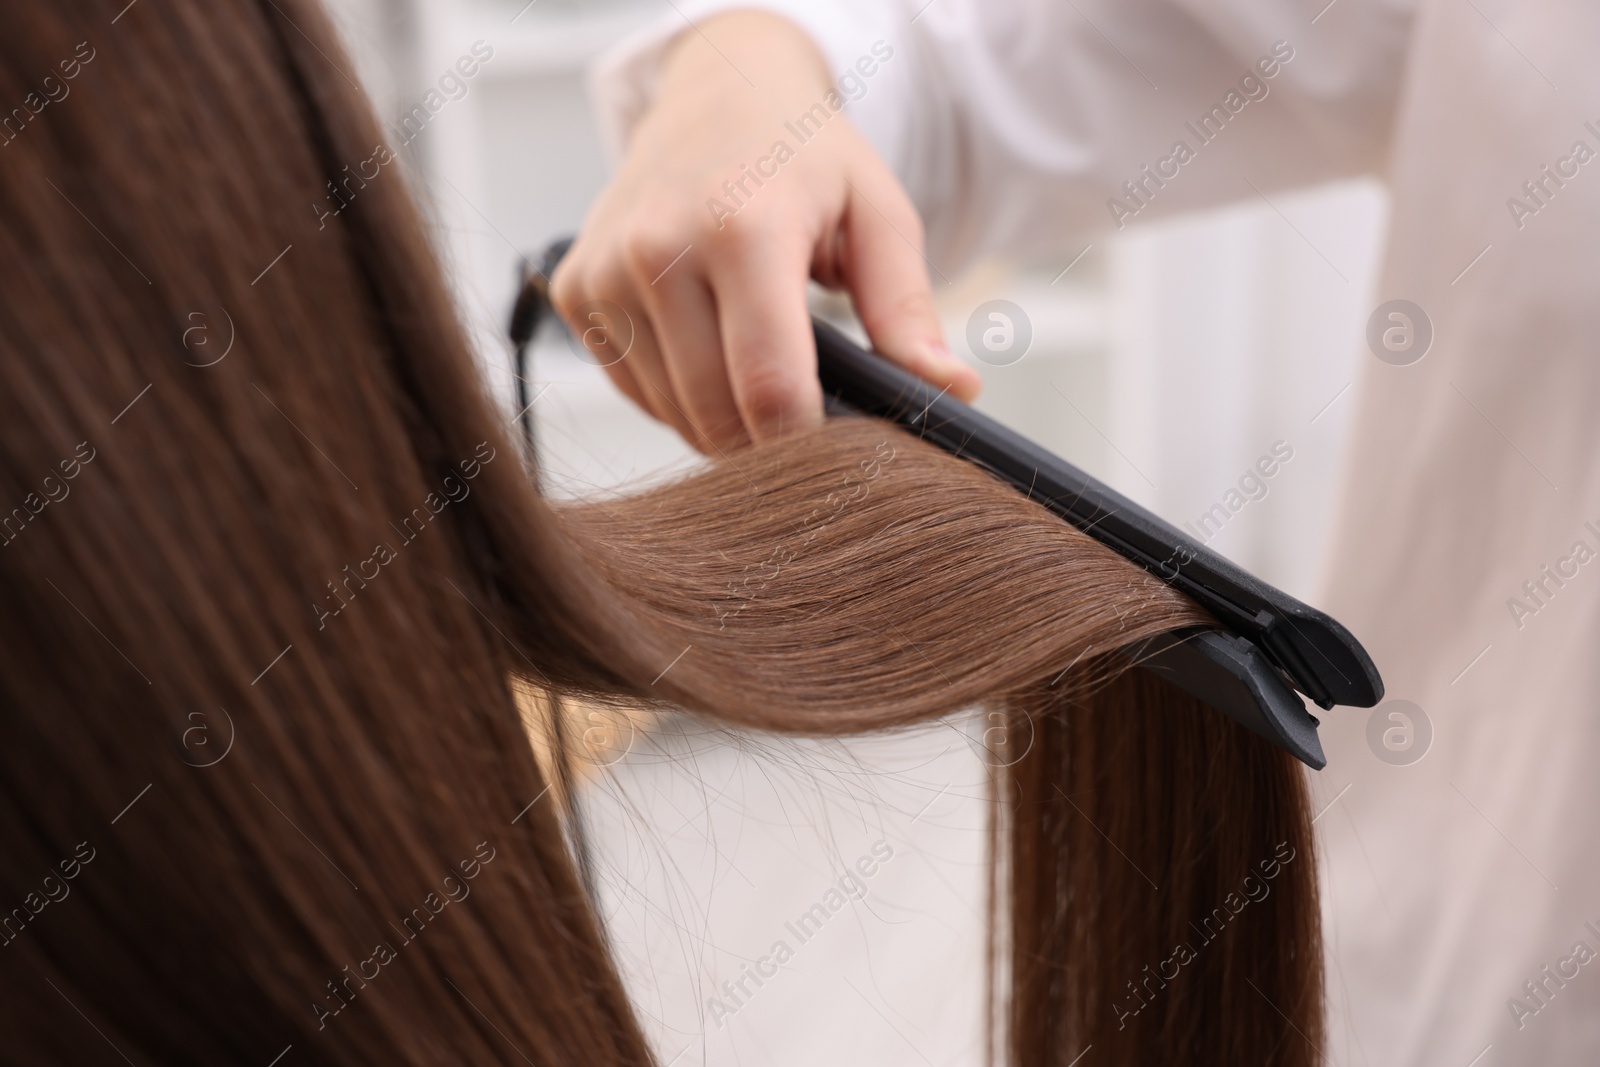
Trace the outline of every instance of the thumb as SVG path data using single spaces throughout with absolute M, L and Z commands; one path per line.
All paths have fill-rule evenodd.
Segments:
M 952 355 L 945 344 L 933 301 L 922 245 L 921 221 L 905 193 L 892 179 L 865 189 L 851 182 L 844 229 L 844 273 L 857 311 L 876 350 L 910 372 L 966 401 L 975 398 L 982 384 L 977 372 Z

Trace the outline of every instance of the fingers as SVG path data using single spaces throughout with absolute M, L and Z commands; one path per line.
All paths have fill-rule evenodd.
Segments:
M 872 180 L 864 175 L 858 184 L 850 184 L 843 230 L 843 270 L 857 310 L 876 350 L 923 379 L 948 390 L 963 400 L 973 400 L 982 385 L 977 372 L 955 358 L 944 344 L 922 252 L 922 228 L 914 207 L 894 180 Z
M 804 231 L 779 225 L 759 226 L 751 219 L 752 225 L 727 236 L 712 269 L 711 279 L 716 298 L 728 382 L 744 425 L 753 440 L 762 441 L 818 423 L 822 416 L 822 396 L 806 298 L 810 261 L 809 241 Z
M 653 408 L 645 397 L 641 387 L 625 360 L 605 366 L 605 371 L 615 386 L 638 407 L 647 414 L 654 415 Z
M 622 272 L 604 271 L 594 275 L 583 268 L 588 259 L 576 255 L 576 244 L 551 280 L 551 303 L 564 320 L 574 339 L 589 351 L 593 362 L 603 367 L 615 385 L 647 414 L 672 427 L 691 444 L 703 448 L 702 440 L 674 399 L 672 385 L 662 362 L 657 336 L 629 277 Z M 619 311 L 627 320 L 620 323 L 612 320 Z
M 669 272 L 648 289 L 643 299 L 656 329 L 672 397 L 699 437 L 718 451 L 727 452 L 750 441 L 731 385 L 718 326 L 717 306 L 705 281 L 693 272 Z
M 624 360 L 606 367 L 615 382 L 635 403 L 671 426 L 702 452 L 723 452 L 817 424 L 823 414 L 807 303 L 810 277 L 847 285 L 872 342 L 884 355 L 933 384 L 969 400 L 979 391 L 979 376 L 945 349 L 921 250 L 921 225 L 910 199 L 863 139 L 841 124 L 772 173 L 768 142 L 751 132 L 731 146 L 720 143 L 726 134 L 686 115 L 670 127 L 675 137 L 643 136 L 635 150 L 676 166 L 630 168 L 599 201 L 553 282 L 552 299 L 582 337 L 588 304 L 604 300 L 625 308 L 635 336 Z M 721 183 L 724 199 L 704 196 L 718 174 L 740 174 Z M 766 117 L 752 113 L 739 121 L 759 134 Z
M 636 316 L 636 335 L 633 349 L 623 361 L 645 402 L 645 411 L 671 427 L 692 446 L 702 451 L 708 450 L 705 441 L 690 421 L 677 397 L 658 346 L 657 335 L 648 319 L 642 314 Z
M 585 327 L 587 309 L 600 299 L 626 307 L 635 333 L 626 357 L 605 367 L 615 382 L 644 410 L 673 427 L 701 452 L 727 452 L 753 440 L 763 441 L 820 421 L 822 406 L 806 299 L 810 243 L 804 231 L 749 224 L 702 242 L 706 250 L 678 248 L 676 241 L 635 235 L 611 262 L 622 262 L 623 271 L 598 271 L 598 282 L 578 271 L 558 270 L 552 285 L 552 301 L 574 331 L 597 354 L 606 353 L 597 330 Z

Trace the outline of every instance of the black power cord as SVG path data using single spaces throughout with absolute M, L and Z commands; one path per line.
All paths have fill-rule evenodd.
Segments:
M 520 418 L 530 456 L 535 453 L 535 434 L 529 376 L 530 350 L 539 328 L 552 311 L 549 289 L 550 275 L 572 244 L 572 238 L 564 238 L 551 244 L 536 261 L 524 257 L 518 264 L 518 294 L 513 306 L 508 327 L 508 335 L 514 347 L 514 373 Z

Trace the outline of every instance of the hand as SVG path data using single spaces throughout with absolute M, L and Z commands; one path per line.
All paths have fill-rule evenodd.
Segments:
M 840 102 L 818 50 L 797 27 L 768 12 L 740 11 L 722 14 L 683 34 L 665 64 L 657 100 L 636 128 L 623 166 L 590 211 L 582 232 L 552 279 L 553 303 L 566 320 L 603 346 L 608 338 L 580 313 L 591 300 L 619 304 L 632 320 L 633 341 L 626 356 L 605 368 L 622 392 L 702 451 L 724 451 L 815 423 L 821 418 L 821 395 L 806 300 L 807 278 L 848 291 L 876 350 L 919 376 L 968 400 L 979 390 L 978 376 L 949 353 L 942 340 L 923 259 L 921 221 L 902 186 L 844 114 L 829 109 Z M 791 126 L 806 114 L 828 117 L 805 128 L 803 142 Z

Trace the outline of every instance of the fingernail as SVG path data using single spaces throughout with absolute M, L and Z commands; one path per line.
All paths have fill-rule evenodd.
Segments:
M 949 383 L 951 391 L 964 400 L 975 398 L 981 386 L 981 379 L 975 370 L 954 356 L 942 341 L 934 341 L 927 346 L 931 372 Z
M 942 341 L 933 341 L 924 345 L 924 357 L 926 366 L 929 373 L 950 378 L 962 365 Z

